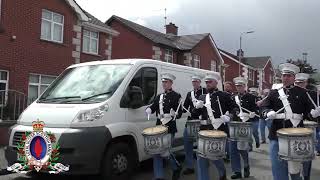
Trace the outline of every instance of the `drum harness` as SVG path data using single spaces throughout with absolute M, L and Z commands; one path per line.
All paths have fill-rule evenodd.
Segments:
M 220 118 L 215 118 L 213 112 L 216 112 L 212 110 L 211 105 L 211 100 L 210 95 L 211 95 L 209 92 L 206 96 L 206 100 L 205 100 L 206 102 L 204 106 L 205 106 L 208 114 L 208 116 L 210 120 L 212 125 L 213 125 L 214 129 L 218 129 L 221 125 L 221 124 L 226 123 Z M 217 95 L 217 100 L 219 107 L 219 109 L 222 117 L 223 113 L 221 107 L 220 101 L 218 96 Z M 200 121 L 202 125 L 208 125 L 208 121 L 207 120 L 203 121 L 204 120 Z M 211 93 L 213 94 L 215 93 Z
M 283 105 L 283 108 L 279 109 L 276 113 L 276 115 L 275 119 L 279 119 L 290 120 L 294 127 L 297 127 L 301 120 L 302 120 L 303 116 L 301 114 L 297 114 L 292 112 L 292 109 L 288 100 L 288 95 L 285 94 L 284 89 L 285 88 L 280 88 L 278 91 L 279 95 L 279 99 L 280 99 Z M 284 113 L 277 114 L 281 110 L 283 109 L 285 110 Z M 283 127 L 285 127 L 285 121 L 283 121 Z

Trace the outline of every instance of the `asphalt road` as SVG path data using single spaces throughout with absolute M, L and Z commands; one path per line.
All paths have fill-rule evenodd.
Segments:
M 268 154 L 268 150 L 269 146 L 268 144 L 264 144 L 258 149 L 254 149 L 253 152 L 250 152 L 250 158 L 251 174 L 250 178 L 245 179 L 247 180 L 272 180 L 271 171 L 271 166 Z M 37 177 L 31 177 L 26 175 L 18 174 L 10 174 L 6 175 L 0 176 L 0 180 L 28 180 L 35 179 L 58 180 L 56 179 L 63 180 L 67 180 L 71 179 L 82 180 L 91 179 L 89 180 L 99 179 L 95 176 L 57 176 L 49 175 Z M 147 160 L 149 161 L 142 162 L 140 167 L 137 171 L 132 178 L 132 180 L 151 180 L 153 176 L 152 167 L 152 160 Z M 312 175 L 311 180 L 320 180 L 320 157 L 316 157 L 313 163 Z M 3 149 L 0 148 L 0 168 L 4 168 L 7 166 L 6 162 L 4 158 Z M 214 166 L 210 166 L 211 170 L 210 172 L 212 180 L 217 180 L 217 172 Z M 190 175 L 186 176 L 183 176 L 179 179 L 184 180 L 196 180 L 196 175 Z M 171 180 L 171 172 L 168 165 L 166 171 L 166 179 Z M 231 170 L 230 163 L 226 163 L 228 177 L 231 175 Z M 183 161 L 183 155 L 179 156 L 179 161 Z

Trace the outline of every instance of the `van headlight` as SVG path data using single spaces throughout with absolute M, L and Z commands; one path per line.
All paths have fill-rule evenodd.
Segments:
M 77 116 L 73 121 L 73 123 L 82 122 L 92 121 L 99 120 L 103 117 L 104 113 L 108 110 L 108 105 L 106 104 L 101 106 L 100 107 L 88 110 L 84 110 L 79 112 Z

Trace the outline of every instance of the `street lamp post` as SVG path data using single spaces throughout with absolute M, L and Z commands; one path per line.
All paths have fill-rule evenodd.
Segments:
M 245 32 L 242 32 L 240 35 L 240 48 L 238 53 L 239 63 L 239 76 L 241 76 L 241 65 L 242 51 L 243 53 L 242 48 L 242 35 L 247 34 L 253 33 L 256 31 L 249 31 Z

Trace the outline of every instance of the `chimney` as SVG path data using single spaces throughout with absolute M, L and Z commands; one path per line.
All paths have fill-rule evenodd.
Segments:
M 242 59 L 244 57 L 244 53 L 242 49 L 238 49 L 240 50 L 237 50 L 237 57 L 240 57 L 240 55 Z
M 171 21 L 170 24 L 166 25 L 166 34 L 170 34 L 177 35 L 178 33 L 178 28 L 175 24 L 174 25 Z

